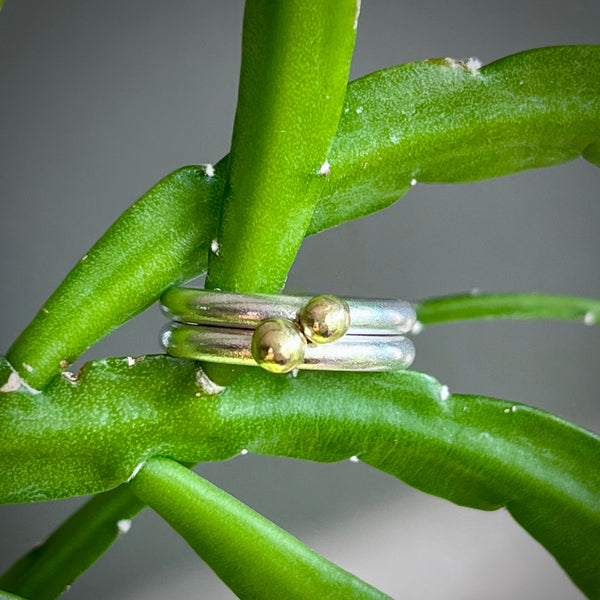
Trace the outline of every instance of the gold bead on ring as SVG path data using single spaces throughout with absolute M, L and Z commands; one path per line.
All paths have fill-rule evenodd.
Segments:
M 350 311 L 347 301 L 332 295 L 321 295 L 313 298 L 301 309 L 299 316 L 299 322 L 307 339 L 318 344 L 332 343 L 343 337 L 347 332 L 350 326 Z
M 288 320 L 277 318 L 263 321 L 253 332 L 251 350 L 252 356 L 258 365 L 268 371 L 276 373 L 287 373 L 298 367 L 304 359 L 306 347 L 306 340 L 295 324 Z

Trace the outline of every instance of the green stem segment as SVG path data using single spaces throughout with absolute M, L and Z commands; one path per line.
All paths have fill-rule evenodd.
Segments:
M 464 294 L 430 299 L 419 302 L 416 306 L 419 322 L 423 325 L 431 325 L 445 322 L 478 319 L 484 320 L 507 319 L 521 320 L 538 319 L 549 319 L 572 320 L 583 322 L 588 326 L 600 321 L 600 301 L 595 299 L 541 294 Z
M 291 600 L 313 600 L 319 598 L 346 600 L 381 600 L 389 597 L 325 559 L 292 536 L 228 494 L 174 461 L 164 458 L 155 458 L 148 461 L 130 484 L 133 491 L 171 525 L 207 563 L 241 600 L 265 598 L 285 598 Z
M 59 596 L 112 545 L 121 530 L 126 528 L 127 520 L 132 518 L 145 507 L 130 490 L 126 484 L 115 489 L 95 496 L 69 518 L 43 543 L 24 556 L 9 569 L 0 579 L 0 587 L 6 590 L 23 596 L 30 600 L 53 600 Z M 0 592 L 0 600 L 4 599 Z
M 184 167 L 166 176 L 145 194 L 120 217 L 76 265 L 8 351 L 8 359 L 23 379 L 36 389 L 43 389 L 54 376 L 78 358 L 86 349 L 130 318 L 149 307 L 163 291 L 177 282 L 184 282 L 205 268 L 208 243 L 215 230 L 214 219 L 207 219 L 206 214 L 215 215 L 219 196 L 219 187 L 204 167 Z
M 41 394 L 35 395 L 25 389 L 3 394 L 0 411 L 3 434 L 0 439 L 0 502 L 23 502 L 77 495 L 109 489 L 128 479 L 138 464 L 157 455 L 188 463 L 229 459 L 245 449 L 251 452 L 329 462 L 356 455 L 364 462 L 397 477 L 416 488 L 466 506 L 487 510 L 507 506 L 517 521 L 554 555 L 576 584 L 591 597 L 600 598 L 600 572 L 596 569 L 600 548 L 600 470 L 600 439 L 595 435 L 535 408 L 482 397 L 454 395 L 429 376 L 411 371 L 363 374 L 318 372 L 276 377 L 257 368 L 246 368 L 225 391 L 211 396 L 195 363 L 163 356 L 149 357 L 131 367 L 123 358 L 87 363 L 77 384 L 58 378 Z M 10 372 L 5 362 L 0 361 L 0 381 L 5 381 Z
M 273 293 L 281 289 L 308 227 L 328 174 L 328 150 L 338 125 L 345 95 L 355 38 L 359 3 L 355 0 L 319 1 L 247 0 L 244 17 L 239 94 L 229 162 L 229 177 L 218 236 L 209 259 L 207 287 L 247 293 Z

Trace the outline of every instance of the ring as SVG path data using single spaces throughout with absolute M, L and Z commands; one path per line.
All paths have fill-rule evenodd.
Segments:
M 162 330 L 160 340 L 166 352 L 176 357 L 220 363 L 259 366 L 272 372 L 285 373 L 298 369 L 338 371 L 387 371 L 407 368 L 414 360 L 415 352 L 412 341 L 400 334 L 409 332 L 416 321 L 415 310 L 409 302 L 399 300 L 338 298 L 334 296 L 245 295 L 187 288 L 172 288 L 161 297 L 161 310 L 172 322 Z

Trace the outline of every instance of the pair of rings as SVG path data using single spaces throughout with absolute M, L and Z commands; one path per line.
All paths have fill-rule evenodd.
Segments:
M 407 368 L 413 362 L 415 351 L 412 342 L 402 334 L 410 332 L 417 317 L 412 304 L 402 300 L 363 300 L 324 295 L 314 297 L 275 295 L 245 295 L 187 288 L 172 288 L 161 297 L 161 309 L 171 321 L 161 332 L 161 344 L 168 354 L 178 357 L 220 363 L 260 366 L 271 372 L 286 373 L 299 369 L 345 371 L 387 371 Z

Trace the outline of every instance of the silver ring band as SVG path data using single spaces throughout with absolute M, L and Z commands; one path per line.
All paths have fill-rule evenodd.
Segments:
M 401 334 L 409 332 L 417 320 L 412 304 L 402 300 L 381 300 L 344 299 L 329 295 L 312 297 L 280 295 L 244 295 L 186 288 L 173 288 L 162 295 L 161 306 L 163 313 L 173 321 L 162 330 L 160 341 L 167 353 L 177 357 L 221 363 L 259 366 L 275 373 L 286 373 L 297 369 L 339 371 L 382 371 L 406 369 L 412 362 L 416 353 L 412 342 Z
M 178 322 L 194 324 L 232 327 L 242 329 L 255 329 L 263 320 L 276 318 L 296 320 L 301 310 L 312 297 L 308 296 L 262 295 L 246 295 L 187 288 L 172 288 L 166 292 L 161 299 L 161 309 L 168 318 Z M 343 298 L 350 309 L 350 326 L 346 335 L 397 335 L 410 332 L 416 321 L 416 314 L 412 305 L 405 300 Z
M 315 344 L 306 346 L 304 358 L 295 368 L 303 370 L 352 371 L 363 372 L 384 371 L 405 369 L 414 361 L 415 351 L 412 341 L 404 336 L 381 336 L 347 335 L 333 344 Z M 253 334 L 252 330 L 205 326 L 201 327 L 177 323 L 165 326 L 161 334 L 161 344 L 167 353 L 180 358 L 249 366 L 257 366 L 251 350 Z

